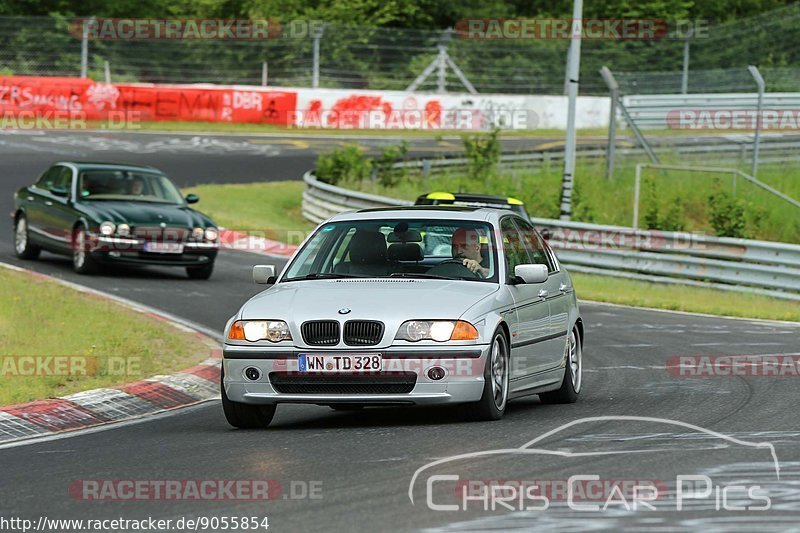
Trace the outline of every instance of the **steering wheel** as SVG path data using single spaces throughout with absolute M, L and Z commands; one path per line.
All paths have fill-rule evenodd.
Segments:
M 472 271 L 463 264 L 463 259 L 452 258 L 441 262 L 429 269 L 428 273 L 435 274 L 434 270 L 445 265 L 452 265 L 460 267 L 460 269 L 453 269 L 456 270 L 463 270 L 471 277 L 482 278 L 480 273 Z M 453 274 L 462 277 L 467 277 L 460 274 Z M 443 270 L 451 270 L 446 268 Z

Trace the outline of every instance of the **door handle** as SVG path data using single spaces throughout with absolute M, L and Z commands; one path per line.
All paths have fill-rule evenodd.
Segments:
M 48 206 L 52 206 L 53 204 L 53 202 L 48 200 L 49 201 L 45 201 L 45 205 Z
M 562 292 L 566 292 L 567 288 L 568 290 L 568 285 L 564 283 L 561 283 L 559 287 L 559 290 Z
M 539 289 L 538 296 L 541 298 L 546 298 L 548 295 L 549 294 L 547 290 L 543 289 L 541 289 L 540 291 Z

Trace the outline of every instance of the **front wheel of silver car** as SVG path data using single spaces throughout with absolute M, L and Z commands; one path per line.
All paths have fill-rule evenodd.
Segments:
M 473 412 L 476 419 L 481 420 L 499 420 L 504 415 L 508 399 L 510 362 L 510 355 L 508 342 L 503 329 L 498 329 L 494 334 L 491 347 L 484 370 L 484 387 L 481 400 L 477 403 Z
M 228 399 L 224 385 L 224 372 L 220 378 L 222 406 L 225 417 L 228 423 L 232 426 L 241 429 L 259 429 L 268 427 L 274 417 L 276 410 L 276 405 L 256 405 L 234 402 Z
M 18 258 L 23 259 L 36 259 L 40 253 L 41 249 L 30 242 L 27 220 L 25 214 L 20 214 L 17 219 L 15 225 L 15 253 Z
M 567 339 L 564 356 L 565 360 L 565 371 L 563 380 L 560 389 L 553 391 L 539 394 L 540 400 L 544 403 L 550 404 L 569 403 L 573 403 L 577 401 L 582 387 L 582 374 L 583 368 L 582 349 L 582 345 L 579 333 L 576 326 L 572 331 Z

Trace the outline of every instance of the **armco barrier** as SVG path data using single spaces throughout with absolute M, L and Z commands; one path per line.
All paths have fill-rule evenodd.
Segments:
M 533 222 L 539 229 L 549 229 L 549 241 L 561 261 L 573 271 L 593 273 L 664 283 L 677 283 L 761 294 L 800 301 L 800 245 L 764 241 L 713 237 L 688 233 L 639 230 L 617 226 L 607 226 L 549 219 L 533 218 Z M 340 212 L 369 208 L 410 205 L 412 202 L 362 193 L 320 182 L 310 171 L 303 176 L 306 187 L 303 194 L 302 213 L 310 221 L 319 223 Z

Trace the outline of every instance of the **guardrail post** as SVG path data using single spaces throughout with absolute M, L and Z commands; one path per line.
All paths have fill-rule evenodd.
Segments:
M 757 173 L 760 141 L 760 133 L 762 122 L 762 112 L 763 98 L 765 87 L 764 79 L 755 65 L 748 66 L 748 70 L 756 82 L 758 89 L 756 121 L 753 156 L 751 170 L 751 174 L 753 177 L 757 177 Z
M 610 70 L 604 65 L 600 70 L 601 75 L 609 89 L 610 101 L 610 112 L 606 158 L 606 178 L 609 179 L 613 178 L 615 158 L 616 124 L 616 117 L 619 86 Z
M 105 82 L 108 84 L 112 83 L 111 82 L 110 67 L 109 61 L 104 61 L 104 66 Z
M 268 84 L 268 63 L 269 62 L 265 61 L 262 64 L 262 81 L 261 85 L 266 87 Z

